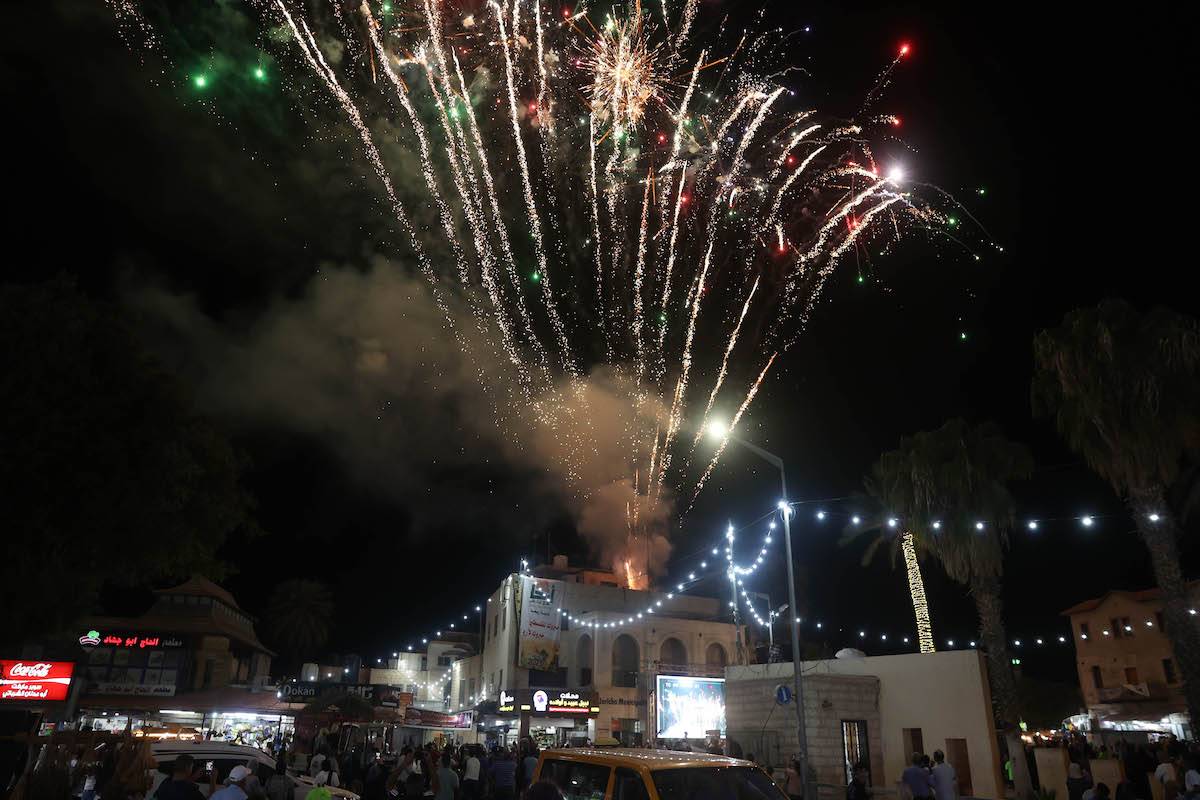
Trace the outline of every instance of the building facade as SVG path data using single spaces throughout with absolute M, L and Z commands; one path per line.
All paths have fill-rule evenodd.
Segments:
M 1161 593 L 1157 588 L 1139 591 L 1114 591 L 1078 604 L 1061 612 L 1071 620 L 1080 686 L 1088 710 L 1082 725 L 1097 732 L 1106 730 L 1174 733 L 1182 738 L 1191 738 L 1182 686 L 1182 679 L 1170 640 L 1166 634 Z M 1200 609 L 1200 584 L 1194 583 L 1188 586 L 1193 603 Z
M 452 711 L 476 710 L 480 735 L 490 739 L 512 739 L 527 730 L 544 744 L 592 741 L 614 738 L 627 745 L 649 745 L 655 740 L 655 693 L 659 676 L 723 677 L 726 666 L 734 661 L 738 645 L 737 628 L 723 618 L 725 610 L 718 599 L 656 591 L 640 591 L 622 587 L 613 572 L 572 568 L 561 555 L 553 564 L 506 577 L 486 601 L 481 653 L 452 664 L 448 696 Z M 521 631 L 523 591 L 536 593 L 548 615 L 543 624 L 524 615 L 527 628 Z M 553 657 L 531 657 L 529 634 L 545 630 L 554 639 L 544 647 Z M 689 739 L 703 740 L 705 730 L 689 731 Z M 545 708 L 539 711 L 539 690 Z
M 999 800 L 1005 796 L 985 664 L 982 654 L 975 650 L 957 650 L 932 653 L 829 659 L 802 663 L 806 735 L 811 766 L 819 784 L 844 788 L 856 763 L 867 767 L 874 787 L 891 789 L 897 785 L 913 751 L 929 754 L 941 749 L 958 774 L 960 795 Z M 729 667 L 726 673 L 727 723 L 730 737 L 738 741 L 746 753 L 753 752 L 760 761 L 782 767 L 798 751 L 795 705 L 779 703 L 778 686 L 792 687 L 793 669 L 791 662 Z

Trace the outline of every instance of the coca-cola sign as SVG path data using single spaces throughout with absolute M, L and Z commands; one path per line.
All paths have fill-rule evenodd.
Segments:
M 9 701 L 62 701 L 67 699 L 74 670 L 74 663 L 25 659 L 27 660 L 0 660 L 0 702 Z

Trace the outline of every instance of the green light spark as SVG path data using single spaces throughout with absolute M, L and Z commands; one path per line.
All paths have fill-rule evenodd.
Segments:
M 964 331 L 960 333 L 960 341 L 966 341 L 968 337 L 968 334 Z
M 947 221 L 949 226 L 953 227 L 957 225 L 958 221 L 956 217 L 950 216 Z
M 199 74 L 193 78 L 193 82 L 196 88 L 201 89 L 206 88 L 208 81 L 207 76 L 203 74 Z
M 539 271 L 535 271 L 531 273 L 530 277 L 533 282 L 540 282 L 541 275 Z
M 860 274 L 857 277 L 857 281 L 860 285 L 864 283 L 864 276 Z
M 256 67 L 254 71 L 254 77 L 258 80 L 263 82 L 266 78 L 266 74 L 265 70 L 261 67 Z

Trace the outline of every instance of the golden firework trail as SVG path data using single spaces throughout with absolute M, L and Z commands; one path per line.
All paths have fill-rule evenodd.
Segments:
M 493 392 L 497 421 L 516 419 L 514 405 L 528 409 L 538 434 L 562 443 L 561 470 L 582 497 L 597 491 L 589 464 L 603 448 L 596 432 L 616 428 L 624 454 L 623 478 L 636 492 L 628 511 L 635 539 L 668 496 L 696 496 L 717 464 L 725 445 L 694 460 L 706 422 L 732 410 L 731 432 L 744 419 L 776 360 L 799 333 L 828 278 L 843 258 L 867 259 L 908 229 L 945 233 L 950 196 L 918 197 L 915 184 L 875 174 L 896 155 L 895 116 L 885 114 L 839 119 L 796 101 L 787 33 L 700 25 L 699 0 L 661 0 L 658 6 L 562 8 L 535 0 L 491 0 L 475 14 L 441 0 L 335 0 L 332 15 L 297 0 L 252 0 L 245 14 L 259 15 L 266 33 L 256 45 L 275 49 L 283 90 L 314 115 L 325 114 L 331 98 L 347 140 L 353 142 L 407 247 L 395 255 L 427 280 L 449 331 L 488 381 L 513 381 Z M 108 0 L 130 47 L 163 48 L 153 26 L 171 19 L 167 0 Z M 905 45 L 872 85 L 862 108 L 877 105 L 908 49 Z M 697 42 L 698 31 L 713 28 L 717 35 Z M 619 416 L 614 427 L 598 415 Z

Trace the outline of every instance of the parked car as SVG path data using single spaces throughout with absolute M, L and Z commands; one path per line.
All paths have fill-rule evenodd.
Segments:
M 233 767 L 240 764 L 252 769 L 264 786 L 275 771 L 275 762 L 269 754 L 253 746 L 209 741 L 195 742 L 160 742 L 151 745 L 151 752 L 157 766 L 153 773 L 152 785 L 147 797 L 151 798 L 160 784 L 172 774 L 175 759 L 182 754 L 191 755 L 196 766 L 204 769 L 204 776 L 198 779 L 197 784 L 202 793 L 207 797 L 210 789 L 208 774 L 209 764 L 216 772 L 218 785 L 222 784 Z M 293 800 L 304 800 L 314 786 L 313 779 L 309 776 L 289 773 L 288 778 L 294 784 Z M 359 800 L 359 795 L 344 789 L 328 787 L 333 800 Z
M 696 798 L 727 798 L 731 800 L 788 800 L 763 769 L 751 762 L 722 756 L 665 750 L 597 747 L 543 750 L 539 758 L 536 779 L 549 781 L 557 786 L 567 800 L 692 800 Z

